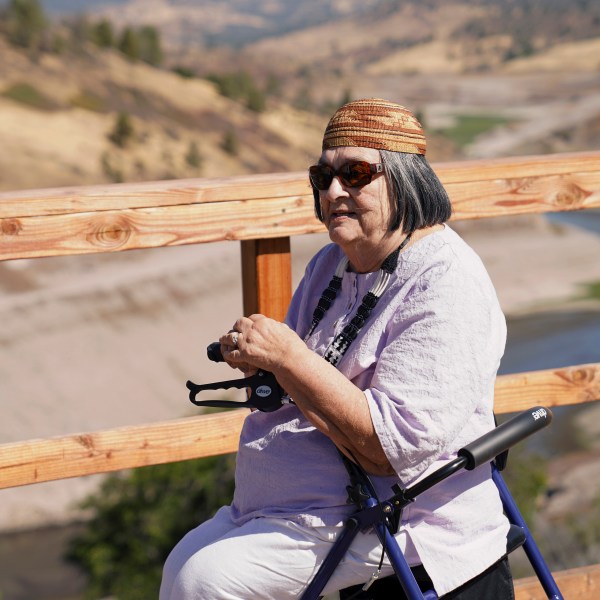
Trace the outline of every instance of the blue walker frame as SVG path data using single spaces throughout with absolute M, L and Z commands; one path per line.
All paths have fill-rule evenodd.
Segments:
M 433 589 L 422 592 L 391 530 L 387 516 L 405 507 L 424 491 L 462 469 L 471 470 L 485 464 L 491 465 L 492 477 L 500 496 L 505 513 L 513 529 L 518 528 L 520 540 L 514 547 L 507 550 L 507 555 L 518 547 L 522 546 L 533 569 L 549 600 L 563 600 L 563 596 L 555 581 L 496 464 L 511 446 L 550 424 L 553 416 L 549 409 L 537 406 L 520 413 L 459 451 L 457 457 L 413 486 L 404 490 L 394 486 L 395 495 L 384 501 L 378 501 L 367 477 L 357 469 L 349 475 L 362 487 L 359 509 L 346 520 L 342 534 L 337 539 L 322 565 L 302 595 L 300 600 L 317 600 L 332 574 L 358 533 L 369 528 L 374 528 L 403 590 L 409 600 L 437 600 L 438 596 Z
M 562 595 L 548 567 L 500 473 L 509 448 L 551 423 L 553 415 L 546 407 L 536 406 L 520 413 L 458 451 L 456 458 L 407 489 L 402 489 L 397 485 L 392 488 L 394 495 L 385 501 L 379 501 L 365 472 L 356 464 L 342 456 L 350 477 L 351 484 L 348 489 L 357 509 L 346 521 L 342 531 L 322 564 L 303 594 L 300 600 L 318 600 L 322 591 L 353 540 L 361 531 L 372 528 L 376 531 L 400 584 L 409 600 L 436 600 L 438 596 L 434 590 L 422 592 L 392 533 L 398 528 L 391 525 L 392 521 L 399 522 L 402 510 L 420 494 L 461 469 L 471 470 L 482 465 L 491 465 L 493 480 L 498 489 L 505 513 L 513 529 L 517 527 L 520 541 L 515 547 L 522 546 L 549 600 L 564 600 Z M 260 370 L 251 377 L 199 385 L 188 380 L 189 400 L 197 406 L 230 407 L 247 407 L 269 412 L 279 409 L 283 403 L 289 400 L 272 373 Z M 196 396 L 200 391 L 230 388 L 247 389 L 247 400 L 243 402 L 224 400 L 197 400 Z M 207 353 L 210 360 L 218 362 L 223 360 L 220 350 L 220 344 L 216 342 L 208 346 Z M 508 547 L 507 554 L 514 549 Z

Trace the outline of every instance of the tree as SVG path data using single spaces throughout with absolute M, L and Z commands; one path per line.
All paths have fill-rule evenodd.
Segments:
M 127 112 L 121 112 L 117 115 L 114 127 L 108 137 L 114 144 L 121 148 L 125 147 L 134 134 L 134 128 L 129 115 Z
M 230 99 L 243 102 L 247 108 L 256 112 L 263 112 L 266 107 L 266 94 L 258 88 L 250 74 L 242 70 L 234 73 L 224 74 L 210 74 L 207 79 L 215 83 L 220 94 Z
M 103 19 L 93 25 L 91 32 L 91 39 L 96 45 L 102 48 L 110 48 L 115 46 L 116 42 L 116 36 L 111 22 L 107 19 Z
M 10 0 L 6 10 L 7 28 L 8 37 L 9 41 L 15 45 L 27 48 L 34 49 L 38 48 L 41 43 L 43 34 L 47 26 L 45 14 L 40 4 L 39 0 Z
M 239 141 L 235 131 L 230 129 L 225 132 L 221 143 L 221 147 L 226 153 L 230 155 L 235 156 L 239 153 Z
M 188 150 L 185 156 L 186 163 L 191 167 L 198 169 L 202 166 L 203 159 L 196 142 L 192 141 L 189 145 Z
M 132 60 L 138 60 L 140 57 L 140 42 L 138 33 L 134 30 L 128 27 L 124 29 L 118 44 L 118 49 L 126 56 Z
M 156 66 L 160 65 L 163 59 L 163 54 L 160 36 L 156 28 L 151 26 L 145 26 L 140 29 L 138 33 L 139 45 L 139 58 L 143 61 L 151 65 Z
M 172 547 L 188 531 L 214 514 L 219 507 L 231 501 L 233 490 L 234 454 L 136 469 L 129 473 L 109 476 L 98 491 L 83 502 L 82 507 L 92 512 L 92 517 L 83 533 L 72 541 L 66 555 L 67 559 L 81 568 L 88 576 L 87 598 L 115 597 L 121 600 L 145 600 L 158 597 L 162 567 Z

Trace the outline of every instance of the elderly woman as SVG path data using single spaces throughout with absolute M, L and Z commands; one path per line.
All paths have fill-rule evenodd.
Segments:
M 251 412 L 244 422 L 237 459 L 234 501 L 182 539 L 166 561 L 160 600 L 298 598 L 320 565 L 352 509 L 347 503 L 348 476 L 339 452 L 363 466 L 381 497 L 389 497 L 394 482 L 406 487 L 455 456 L 457 450 L 495 426 L 492 411 L 495 375 L 504 349 L 506 328 L 494 289 L 479 258 L 446 223 L 452 210 L 446 193 L 425 158 L 426 141 L 421 125 L 408 109 L 378 98 L 344 104 L 332 117 L 325 131 L 320 159 L 309 171 L 317 215 L 326 225 L 332 243 L 320 250 L 309 264 L 292 301 L 284 324 L 260 315 L 240 318 L 220 342 L 227 364 L 247 372 L 256 369 L 271 371 L 294 402 L 274 412 Z M 419 579 L 432 582 L 439 596 L 469 600 L 512 598 L 512 581 L 504 555 L 508 526 L 489 468 L 461 472 L 425 493 L 406 509 L 396 538 Z M 378 566 L 382 550 L 375 532 L 358 536 L 323 592 L 328 593 L 366 581 Z M 393 572 L 384 562 L 384 574 Z

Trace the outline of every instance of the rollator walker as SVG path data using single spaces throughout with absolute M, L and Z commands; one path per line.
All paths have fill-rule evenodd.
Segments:
M 493 480 L 498 489 L 505 513 L 510 523 L 506 556 L 521 545 L 548 598 L 552 600 L 564 599 L 548 567 L 500 473 L 505 468 L 509 448 L 550 424 L 553 416 L 548 408 L 535 406 L 518 414 L 458 451 L 454 459 L 408 488 L 402 488 L 397 484 L 391 488 L 392 495 L 384 500 L 378 499 L 367 474 L 361 467 L 340 453 L 349 475 L 348 496 L 357 509 L 344 523 L 343 530 L 334 543 L 326 558 L 302 595 L 300 600 L 319 600 L 322 591 L 354 539 L 362 531 L 375 530 L 395 574 L 378 580 L 378 571 L 357 592 L 354 588 L 341 591 L 341 599 L 374 600 L 392 600 L 394 585 L 399 592 L 400 586 L 409 600 L 435 600 L 439 597 L 433 589 L 422 591 L 394 536 L 400 524 L 403 510 L 419 495 L 462 469 L 471 470 L 487 464 L 491 465 Z M 188 380 L 189 400 L 197 406 L 224 407 L 244 407 L 271 412 L 292 401 L 278 383 L 272 373 L 260 370 L 250 377 L 198 385 Z M 204 391 L 230 388 L 247 389 L 246 401 L 222 400 L 196 400 L 197 393 Z M 219 343 L 215 342 L 207 347 L 208 359 L 218 362 L 223 360 Z

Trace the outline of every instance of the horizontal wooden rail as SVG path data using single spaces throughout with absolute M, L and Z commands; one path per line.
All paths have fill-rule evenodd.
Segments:
M 247 410 L 232 411 L 164 422 L 42 440 L 36 440 L 0 445 L 0 488 L 14 487 L 53 480 L 215 455 L 236 451 L 242 424 Z M 500 413 L 520 411 L 536 404 L 552 407 L 586 402 L 600 399 L 600 363 L 566 368 L 500 376 L 496 386 L 496 411 Z
M 552 407 L 585 403 L 600 400 L 600 363 L 590 363 L 562 368 L 503 375 L 498 376 L 495 388 L 495 412 L 499 414 L 524 410 L 536 404 Z
M 250 240 L 281 237 L 323 231 L 322 225 L 313 216 L 313 199 L 305 173 L 288 173 L 213 179 L 197 179 L 0 193 L 0 260 L 20 258 L 102 252 L 229 240 Z M 439 164 L 433 166 L 449 193 L 454 207 L 454 219 L 469 219 L 600 207 L 600 151 Z
M 242 423 L 248 411 L 241 409 L 232 411 L 143 425 L 118 428 L 111 430 L 5 444 L 0 446 L 0 489 L 54 480 L 190 459 L 227 453 L 236 451 Z
M 597 600 L 600 596 L 600 563 L 588 566 L 570 569 L 553 573 L 556 582 L 565 600 Z M 543 591 L 537 577 L 533 576 L 515 581 L 515 600 L 547 600 L 547 596 Z

